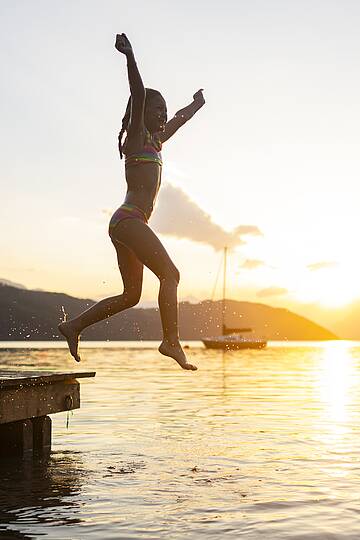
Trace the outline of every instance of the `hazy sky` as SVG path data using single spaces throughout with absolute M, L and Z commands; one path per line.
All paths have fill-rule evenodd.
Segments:
M 360 154 L 360 86 L 359 67 L 360 45 L 360 3 L 355 1 L 225 0 L 220 3 L 198 2 L 63 0 L 59 3 L 42 0 L 13 0 L 0 3 L 1 119 L 1 248 L 0 276 L 30 287 L 95 298 L 122 291 L 115 255 L 107 234 L 108 215 L 121 203 L 125 192 L 124 171 L 117 152 L 117 136 L 129 93 L 125 59 L 114 48 L 115 33 L 126 32 L 132 43 L 145 85 L 161 90 L 167 101 L 170 115 L 191 101 L 193 92 L 202 87 L 208 103 L 164 148 L 164 184 L 152 222 L 181 272 L 180 297 L 210 298 L 224 242 L 234 247 L 229 263 L 229 297 L 292 307 L 297 303 L 316 302 L 333 305 L 360 297 L 358 250 Z M 157 295 L 157 280 L 146 273 L 143 300 L 154 300 Z

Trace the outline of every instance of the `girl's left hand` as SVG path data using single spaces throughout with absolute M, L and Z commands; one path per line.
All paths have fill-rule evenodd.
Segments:
M 203 89 L 199 89 L 193 96 L 193 98 L 195 102 L 199 103 L 201 106 L 205 104 L 205 100 L 203 94 Z

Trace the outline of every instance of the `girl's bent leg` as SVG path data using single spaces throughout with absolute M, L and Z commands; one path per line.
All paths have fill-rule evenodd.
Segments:
M 183 369 L 192 370 L 196 370 L 196 367 L 188 363 L 184 352 L 179 342 L 178 325 L 177 287 L 179 282 L 179 272 L 170 258 L 166 250 L 158 238 L 149 226 L 139 220 L 131 219 L 122 221 L 118 224 L 114 233 L 116 239 L 135 253 L 136 257 L 154 273 L 159 278 L 160 284 L 159 296 L 158 298 L 163 331 L 163 340 L 159 348 L 160 353 L 175 359 Z
M 59 330 L 67 339 L 70 351 L 75 360 L 80 361 L 78 353 L 78 343 L 80 333 L 87 327 L 135 305 L 138 303 L 141 295 L 143 271 L 143 265 L 131 251 L 125 246 L 118 243 L 114 244 L 117 253 L 118 265 L 123 281 L 124 289 L 123 294 L 103 299 L 82 313 L 77 317 L 69 321 L 65 321 L 58 326 Z

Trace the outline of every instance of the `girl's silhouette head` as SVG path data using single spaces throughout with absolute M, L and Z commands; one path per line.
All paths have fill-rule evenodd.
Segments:
M 167 109 L 165 100 L 159 91 L 150 88 L 146 88 L 145 91 L 144 118 L 144 123 L 146 128 L 151 134 L 164 131 L 167 118 Z M 120 156 L 122 159 L 122 140 L 123 134 L 127 131 L 130 120 L 131 112 L 131 96 L 128 101 L 126 110 L 122 122 L 122 127 L 119 136 L 119 146 Z

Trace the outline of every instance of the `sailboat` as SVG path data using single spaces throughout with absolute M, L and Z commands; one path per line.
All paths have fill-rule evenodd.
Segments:
M 266 347 L 267 343 L 266 339 L 255 334 L 252 328 L 230 328 L 225 325 L 226 284 L 226 274 L 227 252 L 227 246 L 224 249 L 224 260 L 223 283 L 222 306 L 221 312 L 222 316 L 222 334 L 219 336 L 210 337 L 202 339 L 203 342 L 206 348 L 215 349 L 228 350 L 251 349 L 261 349 Z

